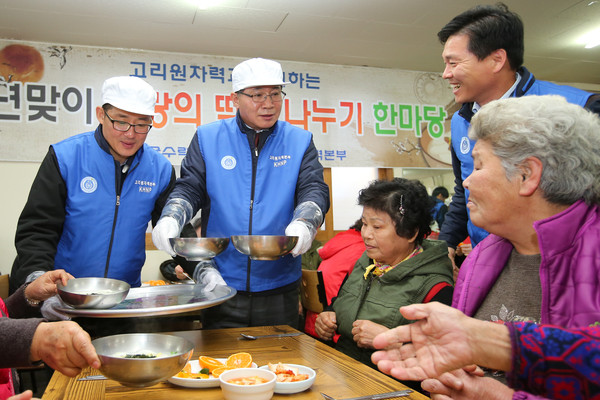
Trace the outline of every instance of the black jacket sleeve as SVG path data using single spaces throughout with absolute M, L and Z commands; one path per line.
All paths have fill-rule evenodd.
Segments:
M 296 189 L 296 206 L 301 203 L 308 201 L 314 201 L 319 207 L 324 215 L 328 212 L 330 204 L 329 195 L 329 186 L 324 182 L 323 172 L 323 168 L 318 158 L 318 152 L 311 138 L 311 142 L 304 154 L 299 173 Z
M 174 168 L 172 166 L 170 181 L 168 187 L 161 193 L 159 197 L 155 203 L 154 209 L 152 213 L 152 226 L 154 227 L 158 221 L 169 196 L 174 188 L 176 180 L 176 176 Z
M 18 221 L 15 242 L 17 256 L 13 264 L 10 279 L 10 288 L 11 294 L 25 282 L 28 275 L 35 271 L 49 271 L 54 269 L 54 260 L 58 243 L 61 235 L 66 214 L 65 208 L 67 193 L 66 186 L 60 172 L 56 156 L 51 146 L 48 152 L 41 164 L 30 190 L 29 196 Z
M 600 115 L 600 94 L 596 94 L 589 97 L 585 106 L 585 108 L 599 115 Z
M 453 196 L 440 231 L 439 239 L 446 241 L 449 247 L 456 248 L 460 242 L 466 239 L 468 235 L 467 225 L 468 219 L 465 196 L 461 174 L 460 162 L 455 152 L 453 146 L 451 150 L 453 170 L 455 178 L 454 196 Z

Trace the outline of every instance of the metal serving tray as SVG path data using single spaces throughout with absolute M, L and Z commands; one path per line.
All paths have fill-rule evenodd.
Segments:
M 122 302 L 109 309 L 76 309 L 69 306 L 60 307 L 58 310 L 70 316 L 93 317 L 101 318 L 132 317 L 152 316 L 176 314 L 199 310 L 220 304 L 233 297 L 237 293 L 234 288 L 227 286 L 217 286 L 213 292 L 205 292 L 202 285 L 178 284 L 180 285 L 150 286 L 146 287 L 132 288 Z

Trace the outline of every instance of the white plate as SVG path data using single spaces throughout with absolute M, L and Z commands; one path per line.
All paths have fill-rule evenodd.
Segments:
M 300 374 L 308 374 L 309 378 L 306 380 L 295 382 L 276 382 L 274 393 L 281 394 L 289 394 L 298 393 L 308 389 L 312 386 L 316 378 L 316 372 L 312 369 L 306 366 L 286 363 L 281 363 L 286 366 L 298 368 Z M 269 369 L 268 364 L 260 367 L 262 369 Z
M 220 383 L 219 378 L 215 378 L 210 374 L 208 379 L 199 379 L 181 378 L 174 376 L 168 379 L 168 382 L 180 386 L 190 388 L 200 388 L 219 387 Z M 198 359 L 187 362 L 191 365 L 191 373 L 199 373 L 201 369 L 199 363 Z M 225 364 L 227 358 L 215 358 Z M 256 368 L 257 364 L 253 362 L 251 367 Z

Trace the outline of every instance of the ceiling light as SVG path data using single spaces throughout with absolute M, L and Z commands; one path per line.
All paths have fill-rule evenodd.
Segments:
M 214 7 L 218 5 L 224 1 L 222 0 L 189 0 L 192 4 L 196 5 L 199 10 L 206 10 L 212 7 Z
M 585 46 L 585 48 L 592 48 L 600 45 L 600 29 L 596 29 L 596 30 L 589 32 L 581 37 L 578 41 L 579 43 L 583 43 Z

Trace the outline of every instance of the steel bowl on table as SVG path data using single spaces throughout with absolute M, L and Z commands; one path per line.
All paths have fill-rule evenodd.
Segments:
M 260 235 L 237 235 L 235 236 L 231 236 L 232 243 L 237 250 L 242 253 L 249 256 L 252 260 L 275 260 L 289 253 L 294 247 L 298 240 L 297 236 Z
M 170 243 L 175 253 L 185 258 L 190 261 L 198 261 L 213 258 L 225 250 L 229 243 L 230 239 L 221 237 L 204 237 L 200 238 L 170 238 Z
M 186 364 L 191 357 L 194 349 L 193 343 L 186 339 L 174 335 L 143 333 L 133 333 L 108 336 L 99 338 L 92 341 L 101 362 L 100 371 L 106 377 L 116 381 L 125 386 L 136 387 L 145 387 L 154 385 L 171 377 L 179 372 Z
M 123 301 L 129 292 L 131 286 L 126 282 L 119 280 L 107 278 L 87 277 L 89 278 L 82 278 L 70 279 L 65 286 L 60 281 L 57 285 L 58 294 L 63 302 L 75 308 L 83 308 L 106 309 L 111 308 Z

